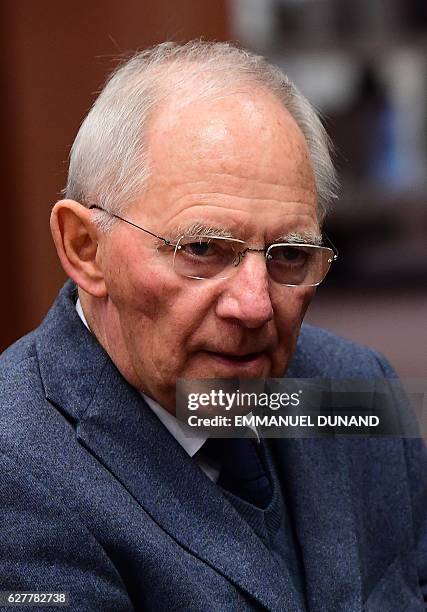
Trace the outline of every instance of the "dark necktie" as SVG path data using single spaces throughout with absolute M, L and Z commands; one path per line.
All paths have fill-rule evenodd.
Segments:
M 262 509 L 266 508 L 272 497 L 272 486 L 267 474 L 262 456 L 262 450 L 258 441 L 250 438 L 209 438 L 202 448 L 203 454 L 220 466 L 218 485 L 240 498 Z

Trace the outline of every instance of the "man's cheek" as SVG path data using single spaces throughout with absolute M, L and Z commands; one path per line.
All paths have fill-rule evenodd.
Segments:
M 316 288 L 312 288 L 301 288 L 300 290 L 302 294 L 301 295 L 300 304 L 302 305 L 300 306 L 301 312 L 301 319 L 303 319 L 310 304 L 316 292 Z
M 293 287 L 295 288 L 289 288 L 291 292 L 282 296 L 283 298 L 277 305 L 275 309 L 277 325 L 282 329 L 285 329 L 287 334 L 293 335 L 299 333 L 299 328 L 305 315 L 314 293 L 312 289 Z
M 133 314 L 133 317 L 137 320 L 138 318 L 145 319 L 155 322 L 162 317 L 162 315 L 165 309 L 165 303 L 160 293 L 154 291 L 149 287 L 144 284 L 139 283 L 128 286 L 125 293 L 121 297 L 122 304 L 124 309 Z

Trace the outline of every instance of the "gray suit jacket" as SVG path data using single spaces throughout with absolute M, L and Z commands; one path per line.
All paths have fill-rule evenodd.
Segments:
M 0 359 L 0 590 L 69 591 L 72 611 L 167 610 L 206 611 L 231 610 L 267 610 L 301 612 L 289 574 L 280 570 L 264 545 L 219 490 L 193 462 L 145 404 L 139 393 L 123 379 L 105 352 L 80 321 L 73 304 L 73 285 L 68 282 L 40 327 L 8 349 Z M 374 439 L 282 440 L 271 441 L 302 555 L 308 606 L 314 612 L 396 612 L 424 610 L 422 591 L 427 598 L 426 478 L 427 470 L 425 450 L 420 440 Z M 344 341 L 316 328 L 303 328 L 289 377 L 379 377 L 393 375 L 387 364 L 374 352 Z

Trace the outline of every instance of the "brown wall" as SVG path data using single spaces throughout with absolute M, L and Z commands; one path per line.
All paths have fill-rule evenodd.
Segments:
M 17 338 L 39 324 L 64 279 L 49 233 L 49 215 L 52 204 L 58 199 L 65 182 L 68 152 L 79 125 L 118 55 L 165 40 L 183 41 L 198 37 L 221 40 L 227 38 L 227 0 L 127 0 L 123 2 L 101 0 L 62 2 L 55 0 L 4 0 L 0 6 L 2 50 L 0 68 L 2 80 L 1 114 L 3 145 L 0 150 L 2 181 L 2 204 L 0 253 L 2 265 L 2 288 L 0 330 L 0 351 Z

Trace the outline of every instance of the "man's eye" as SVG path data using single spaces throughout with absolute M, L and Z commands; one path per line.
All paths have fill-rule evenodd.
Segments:
M 227 241 L 213 238 L 206 238 L 204 239 L 196 239 L 180 242 L 180 250 L 181 255 L 186 255 L 189 257 L 204 259 L 232 258 L 233 249 L 227 243 Z
M 182 248 L 187 254 L 199 257 L 207 256 L 213 254 L 214 250 L 213 245 L 210 244 L 210 242 L 199 242 L 194 242 L 183 245 L 182 244 Z
M 275 247 L 273 254 L 274 258 L 285 263 L 294 264 L 303 264 L 307 261 L 309 257 L 309 253 L 304 249 L 300 247 L 277 247 L 277 250 Z

